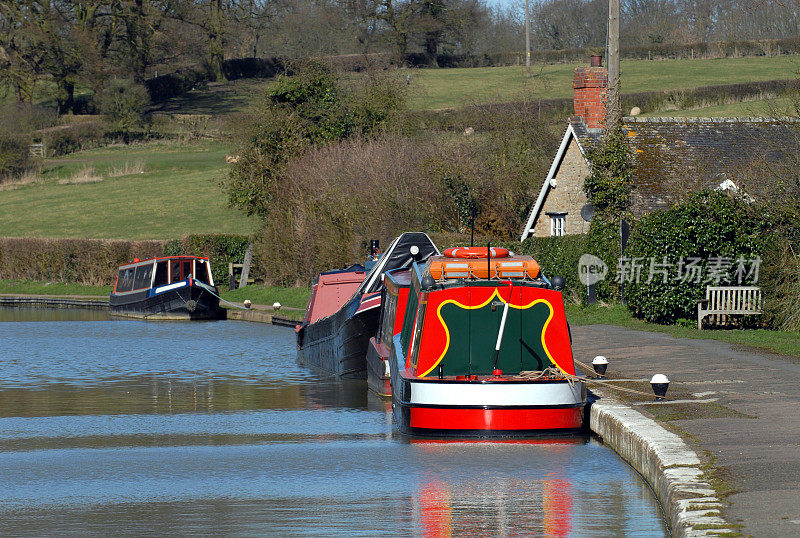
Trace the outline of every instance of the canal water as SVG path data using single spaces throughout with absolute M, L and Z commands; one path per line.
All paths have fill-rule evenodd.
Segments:
M 447 442 L 407 438 L 393 432 L 390 410 L 382 400 L 368 395 L 364 382 L 341 382 L 315 374 L 296 362 L 293 330 L 249 322 L 151 322 L 109 319 L 104 312 L 25 310 L 0 310 L 0 535 L 234 534 L 241 535 L 425 535 L 666 536 L 661 510 L 646 483 L 612 451 L 591 438 L 503 442 Z

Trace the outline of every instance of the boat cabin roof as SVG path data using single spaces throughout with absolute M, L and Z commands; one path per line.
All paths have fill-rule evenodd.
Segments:
M 185 255 L 179 255 L 175 256 L 155 257 L 142 260 L 134 259 L 134 261 L 119 266 L 121 269 L 130 267 L 134 267 L 147 264 L 151 264 L 158 261 L 167 260 L 198 260 L 209 261 L 208 257 L 193 256 Z

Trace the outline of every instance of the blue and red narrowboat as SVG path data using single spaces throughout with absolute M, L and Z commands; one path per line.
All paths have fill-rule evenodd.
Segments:
M 431 257 L 425 265 L 413 264 L 407 276 L 394 273 L 386 274 L 386 295 L 397 298 L 398 309 L 395 315 L 384 312 L 382 329 L 374 342 L 378 356 L 387 352 L 395 424 L 403 433 L 442 436 L 517 436 L 578 430 L 582 428 L 586 394 L 585 384 L 576 376 L 562 294 L 545 278 L 535 260 L 528 256 L 515 256 L 505 249 L 472 248 L 448 249 L 443 256 Z M 389 332 L 393 333 L 390 345 L 387 341 Z
M 214 284 L 209 258 L 190 256 L 172 256 L 142 260 L 136 259 L 132 262 L 119 267 L 118 277 L 110 297 L 110 311 L 112 315 L 138 318 L 175 320 L 220 319 L 225 318 L 225 310 L 219 307 L 219 293 Z

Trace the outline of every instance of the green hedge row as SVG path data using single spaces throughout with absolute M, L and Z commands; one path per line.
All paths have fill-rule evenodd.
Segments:
M 698 301 L 704 299 L 707 286 L 759 285 L 756 271 L 767 246 L 771 225 L 767 216 L 750 204 L 723 193 L 711 191 L 703 191 L 692 196 L 685 202 L 667 210 L 653 212 L 638 220 L 631 233 L 629 245 L 625 252 L 627 268 L 624 287 L 627 305 L 634 316 L 658 323 L 692 322 L 696 317 Z
M 596 284 L 597 298 L 604 301 L 614 301 L 618 296 L 618 288 L 613 281 L 613 275 L 619 253 L 618 225 L 595 220 L 587 234 L 558 237 L 531 237 L 522 242 L 507 246 L 519 254 L 531 255 L 536 259 L 546 277 L 551 278 L 557 275 L 565 278 L 565 294 L 583 303 L 587 302 L 587 287 L 580 280 L 580 263 L 582 255 L 589 254 L 601 259 L 608 268 L 606 279 Z
M 169 241 L 141 241 L 74 239 L 0 238 L 0 278 L 5 279 L 48 281 L 104 286 L 114 284 L 118 266 L 131 261 L 135 258 L 143 259 L 167 255 L 188 255 L 207 256 L 211 259 L 214 278 L 219 287 L 227 286 L 228 262 L 242 263 L 249 239 L 245 235 L 204 235 L 192 235 L 181 239 Z M 256 274 L 257 261 L 250 275 Z
M 69 239 L 12 238 L 0 238 L 0 278 L 7 279 L 50 281 L 100 286 L 111 285 L 115 282 L 118 266 L 131 261 L 134 257 L 143 259 L 163 255 L 164 241 L 133 241 L 111 240 Z

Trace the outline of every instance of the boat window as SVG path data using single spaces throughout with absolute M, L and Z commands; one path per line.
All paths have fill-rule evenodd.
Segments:
M 181 276 L 180 267 L 180 261 L 176 260 L 172 260 L 170 264 L 171 274 L 171 282 L 178 282 L 182 280 Z
M 120 270 L 118 275 L 118 279 L 116 287 L 116 292 L 122 292 L 131 291 L 133 284 L 133 269 L 127 268 L 129 269 Z
M 383 316 L 381 328 L 380 340 L 388 345 L 392 341 L 393 335 L 393 331 L 396 315 L 397 315 L 396 310 L 398 302 L 398 296 L 390 292 L 385 287 L 384 292 L 384 299 Z
M 133 289 L 139 289 L 146 288 L 150 287 L 151 282 L 152 270 L 153 266 L 151 263 L 147 265 L 143 265 L 136 267 L 134 277 L 134 282 Z
M 156 265 L 156 272 L 154 281 L 153 286 L 155 287 L 164 285 L 169 283 L 168 276 L 168 270 L 167 261 L 159 261 Z
M 403 323 L 401 341 L 404 353 L 408 352 L 409 346 L 416 317 L 420 289 L 421 273 L 418 264 L 412 262 L 411 281 L 411 285 Z
M 202 282 L 209 283 L 208 268 L 205 260 L 201 260 L 197 259 L 199 260 L 195 260 L 195 278 Z
M 413 338 L 410 345 L 409 355 L 407 360 L 410 361 L 411 366 L 415 369 L 417 368 L 418 358 L 422 328 L 424 324 L 427 302 L 427 300 L 420 301 L 417 309 L 416 322 Z
M 192 260 L 185 260 L 181 262 L 181 269 L 182 279 L 186 279 L 192 276 Z

